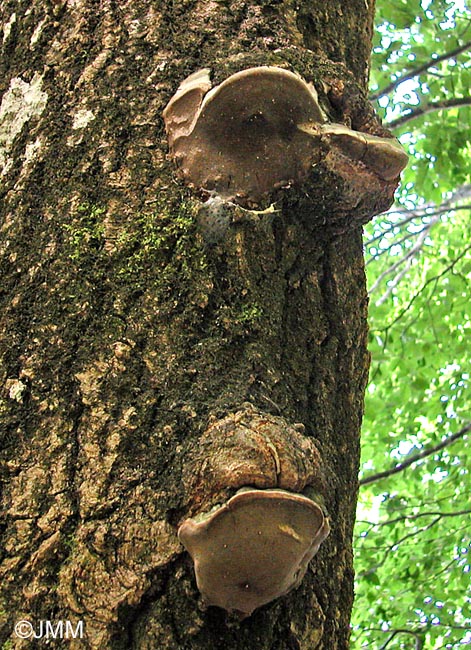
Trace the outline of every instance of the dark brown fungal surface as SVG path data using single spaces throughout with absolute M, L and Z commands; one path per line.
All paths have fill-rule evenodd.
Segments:
M 314 155 L 310 137 L 297 129 L 298 123 L 323 120 L 314 88 L 292 72 L 276 67 L 261 66 L 237 72 L 207 93 L 195 112 L 196 100 L 202 97 L 202 90 L 207 88 L 209 79 L 205 71 L 195 73 L 185 80 L 164 111 L 170 146 L 184 177 L 191 185 L 211 191 L 230 199 L 257 201 L 274 188 L 300 181 L 309 171 Z
M 299 585 L 306 572 L 309 563 L 331 530 L 319 504 L 305 497 L 282 490 L 259 490 L 250 488 L 241 490 L 224 505 L 196 518 L 185 520 L 179 528 L 179 537 L 193 558 L 197 584 L 206 604 L 213 605 L 248 616 L 257 608 L 287 593 Z
M 360 162 L 384 181 L 391 181 L 397 178 L 407 163 L 407 155 L 395 139 L 360 133 L 343 124 L 329 123 L 320 106 L 315 88 L 295 73 L 276 66 L 259 66 L 236 72 L 212 89 L 208 69 L 197 71 L 184 80 L 163 112 L 171 154 L 175 160 L 187 184 L 243 205 L 257 205 L 276 190 L 299 184 L 307 178 L 312 168 L 326 157 L 330 147 L 338 149 L 342 155 L 355 162 Z
M 326 485 L 321 455 L 313 439 L 306 437 L 303 424 L 290 424 L 285 418 L 260 411 L 248 402 L 237 411 L 212 421 L 184 462 L 183 483 L 187 501 L 187 515 L 179 527 L 178 536 L 193 559 L 197 584 L 206 605 L 214 605 L 248 616 L 257 608 L 285 594 L 299 585 L 306 572 L 308 564 L 329 532 L 330 527 L 323 510 Z
M 375 172 L 377 176 L 386 181 L 392 181 L 398 178 L 408 161 L 408 155 L 398 141 L 394 138 L 381 137 L 353 130 L 342 124 L 330 123 L 321 126 L 321 132 L 324 137 L 328 138 L 332 146 L 337 148 L 346 156 L 354 160 L 361 162 L 368 168 Z M 318 128 L 314 127 L 312 135 L 318 135 Z M 302 128 L 309 132 L 309 128 L 304 126 Z

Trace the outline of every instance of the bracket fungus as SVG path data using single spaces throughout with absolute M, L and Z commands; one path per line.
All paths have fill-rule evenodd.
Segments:
M 274 66 L 260 66 L 237 72 L 212 89 L 208 69 L 200 70 L 184 80 L 166 107 L 163 113 L 171 155 L 175 160 L 187 184 L 244 205 L 253 206 L 277 189 L 300 183 L 306 179 L 311 168 L 326 155 L 321 143 L 331 146 L 342 155 L 363 165 L 384 181 L 395 180 L 407 163 L 407 154 L 393 137 L 385 138 L 357 132 L 342 124 L 329 123 L 320 107 L 315 87 L 293 72 Z
M 361 162 L 368 168 L 375 172 L 380 178 L 386 181 L 391 181 L 397 178 L 408 162 L 408 155 L 398 141 L 394 138 L 385 138 L 353 130 L 342 124 L 328 123 L 323 125 L 309 124 L 299 125 L 298 128 L 315 137 L 320 135 L 329 140 L 332 146 L 337 148 L 343 155 L 353 160 Z
M 331 530 L 319 504 L 305 496 L 278 489 L 261 490 L 253 488 L 242 488 L 223 505 L 195 518 L 184 520 L 178 531 L 178 537 L 193 558 L 197 584 L 206 604 L 219 606 L 230 612 L 236 612 L 243 616 L 250 616 L 255 609 L 287 593 L 299 585 L 305 574 L 309 563 Z

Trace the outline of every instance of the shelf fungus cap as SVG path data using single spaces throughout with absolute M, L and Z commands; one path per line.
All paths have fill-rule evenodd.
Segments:
M 211 87 L 211 83 L 209 75 L 210 71 L 207 67 L 195 72 L 185 79 L 180 85 L 177 91 L 168 104 L 163 113 L 169 140 L 170 147 L 172 147 L 175 137 L 184 137 L 190 134 L 194 126 L 194 122 L 196 118 L 204 96 Z
M 215 192 L 224 198 L 248 204 L 256 203 L 275 189 L 304 180 L 311 166 L 314 154 L 310 135 L 297 128 L 299 124 L 325 121 L 317 100 L 317 94 L 313 86 L 294 73 L 275 66 L 260 66 L 235 73 L 208 92 L 209 80 L 207 70 L 197 72 L 184 81 L 163 112 L 171 152 L 187 183 L 192 186 Z
M 380 178 L 385 181 L 392 181 L 398 178 L 402 170 L 408 165 L 408 155 L 397 139 L 393 137 L 381 137 L 351 129 L 344 124 L 330 123 L 319 126 L 315 124 L 311 125 L 307 124 L 299 126 L 300 130 L 318 137 L 320 133 L 331 142 L 332 146 L 337 148 L 344 155 L 352 160 L 360 161 Z
M 309 562 L 331 530 L 320 506 L 314 501 L 304 496 L 277 489 L 262 490 L 250 488 L 242 488 L 223 505 L 203 515 L 184 521 L 178 531 L 179 538 L 193 559 L 197 584 L 206 604 L 213 605 L 248 616 L 257 608 L 285 594 L 299 585 L 306 572 Z

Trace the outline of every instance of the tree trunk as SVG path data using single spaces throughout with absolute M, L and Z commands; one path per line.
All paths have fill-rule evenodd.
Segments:
M 356 501 L 360 426 L 368 368 L 365 278 L 360 225 L 390 202 L 395 183 L 372 180 L 368 198 L 352 200 L 359 188 L 321 162 L 304 184 L 279 190 L 270 209 L 257 212 L 230 204 L 231 224 L 217 241 L 208 241 L 200 229 L 204 195 L 184 185 L 169 157 L 161 113 L 183 78 L 202 67 L 210 68 L 215 85 L 239 70 L 262 65 L 283 67 L 314 83 L 330 121 L 346 123 L 356 130 L 385 135 L 364 99 L 374 12 L 373 3 L 265 0 L 190 1 L 5 0 L 1 5 L 3 32 L 1 75 L 0 162 L 3 166 L 1 218 L 1 472 L 2 482 L 0 640 L 15 648 L 41 645 L 39 621 L 83 623 L 83 638 L 55 642 L 57 647 L 115 649 L 347 649 L 353 592 L 352 535 Z M 298 493 L 310 485 L 319 490 L 332 529 L 299 587 L 243 618 L 204 604 L 196 586 L 193 565 L 175 533 L 185 517 L 210 507 L 246 484 L 264 488 L 282 485 L 260 461 L 261 483 L 248 471 L 212 486 L 204 462 L 228 453 L 217 427 L 228 418 L 291 428 L 316 445 L 322 464 L 313 480 L 299 478 Z

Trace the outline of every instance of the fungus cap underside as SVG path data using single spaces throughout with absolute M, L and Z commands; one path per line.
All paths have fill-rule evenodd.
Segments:
M 216 193 L 225 198 L 237 198 L 257 201 L 275 188 L 302 180 L 308 173 L 313 157 L 312 138 L 297 128 L 298 124 L 324 121 L 315 89 L 296 74 L 274 66 L 261 66 L 256 68 L 250 68 L 234 74 L 208 92 L 208 76 L 203 71 L 196 73 L 183 83 L 164 111 L 164 117 L 172 154 L 189 184 Z M 186 111 L 187 115 L 182 115 L 182 106 Z M 188 95 L 185 100 L 185 87 Z M 199 97 L 200 105 L 196 108 Z
M 329 532 L 329 526 L 319 505 L 306 497 L 281 490 L 244 489 L 235 494 L 226 504 L 202 517 L 185 520 L 178 531 L 179 538 L 193 558 L 198 588 L 207 604 L 249 615 L 257 608 L 283 595 L 298 586 L 305 574 L 308 564 Z
M 351 129 L 345 124 L 329 123 L 319 105 L 317 93 L 313 85 L 294 73 L 276 66 L 261 66 L 237 72 L 212 89 L 208 68 L 197 71 L 184 80 L 168 104 L 163 113 L 171 153 L 188 185 L 217 195 L 224 199 L 252 207 L 260 204 L 275 191 L 304 182 L 317 163 L 327 157 L 330 149 L 344 161 L 349 161 L 354 164 L 347 174 L 361 177 L 365 170 L 370 170 L 384 182 L 396 182 L 409 157 L 394 137 L 381 137 Z

